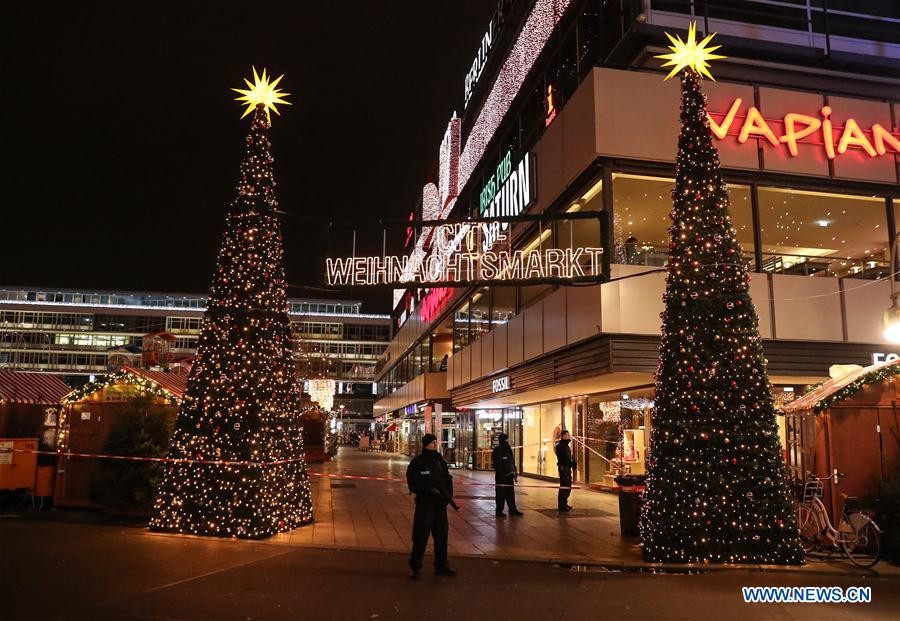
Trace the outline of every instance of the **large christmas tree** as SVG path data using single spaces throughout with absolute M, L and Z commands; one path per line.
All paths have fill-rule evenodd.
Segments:
M 660 358 L 656 376 L 656 401 L 641 529 L 645 559 L 655 562 L 704 562 L 790 564 L 803 562 L 794 512 L 789 497 L 771 393 L 756 313 L 749 292 L 749 278 L 730 215 L 728 191 L 721 175 L 718 154 L 712 143 L 700 73 L 708 75 L 706 60 L 717 57 L 705 45 L 711 37 L 697 45 L 693 26 L 686 43 L 673 39 L 673 54 L 664 56 L 682 73 L 681 130 L 679 138 Z
M 261 78 L 254 69 L 255 84 L 238 99 L 249 104 L 244 116 L 253 115 L 235 200 L 230 208 L 195 359 L 177 418 L 169 456 L 174 461 L 168 465 L 156 497 L 150 529 L 213 536 L 260 538 L 307 523 L 313 519 L 300 422 L 299 392 L 295 389 L 283 264 L 282 238 L 276 212 L 275 184 L 268 132 L 270 125 L 269 112 L 284 94 L 275 88 L 280 78 L 270 83 L 264 70 Z

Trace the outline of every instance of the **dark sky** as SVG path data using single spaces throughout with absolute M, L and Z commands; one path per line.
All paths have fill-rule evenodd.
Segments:
M 372 0 L 303 2 L 188 2 L 18 3 L 5 9 L 3 77 L 3 202 L 0 223 L 0 284 L 204 293 L 211 278 L 227 206 L 231 202 L 248 124 L 228 87 L 239 86 L 253 64 L 286 76 L 280 86 L 293 94 L 281 117 L 273 117 L 272 138 L 280 203 L 283 210 L 324 218 L 403 217 L 411 210 L 436 160 L 439 141 L 452 111 L 461 111 L 463 79 L 496 4 L 493 0 Z M 288 282 L 321 285 L 323 254 L 319 231 L 299 219 L 284 219 Z M 367 310 L 388 310 L 390 292 L 345 292 L 342 296 L 365 300 Z M 292 288 L 291 296 L 320 296 Z M 381 242 L 380 229 L 367 234 Z

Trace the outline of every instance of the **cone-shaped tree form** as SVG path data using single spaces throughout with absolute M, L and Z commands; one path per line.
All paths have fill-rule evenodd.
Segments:
M 236 198 L 227 216 L 225 233 L 202 327 L 197 354 L 177 418 L 169 458 L 191 461 L 169 463 L 157 494 L 150 529 L 203 535 L 251 538 L 265 537 L 312 521 L 313 515 L 303 450 L 298 393 L 295 389 L 284 277 L 282 239 L 276 214 L 275 186 L 265 110 L 261 104 L 254 113 Z
M 749 279 L 729 212 L 729 199 L 708 123 L 706 105 L 697 73 L 689 68 L 682 76 L 681 128 L 677 160 L 660 358 L 656 376 L 656 401 L 641 529 L 645 558 L 657 562 L 706 562 L 788 564 L 803 562 L 795 516 L 789 498 L 771 393 L 755 309 L 749 294 Z

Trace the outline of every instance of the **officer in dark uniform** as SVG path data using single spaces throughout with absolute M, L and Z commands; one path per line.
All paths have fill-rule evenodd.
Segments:
M 571 493 L 571 488 L 573 481 L 573 472 L 577 466 L 577 464 L 573 457 L 570 445 L 571 438 L 568 430 L 562 430 L 560 438 L 561 438 L 555 447 L 560 483 L 560 488 L 558 492 L 558 512 L 568 512 L 573 509 L 568 503 L 568 499 Z
M 412 537 L 413 545 L 409 562 L 411 579 L 418 578 L 429 536 L 433 538 L 435 557 L 435 571 L 437 575 L 453 576 L 457 573 L 448 566 L 448 528 L 447 505 L 451 505 L 457 512 L 459 508 L 453 498 L 453 485 L 448 466 L 439 453 L 437 437 L 432 434 L 425 434 L 422 439 L 423 451 L 411 461 L 407 469 L 407 481 L 410 492 L 416 495 Z
M 518 479 L 512 447 L 508 444 L 508 434 L 502 433 L 498 437 L 499 443 L 492 453 L 492 466 L 495 472 L 496 518 L 505 517 L 504 506 L 508 506 L 510 515 L 520 516 L 524 514 L 518 510 L 516 505 L 514 484 Z

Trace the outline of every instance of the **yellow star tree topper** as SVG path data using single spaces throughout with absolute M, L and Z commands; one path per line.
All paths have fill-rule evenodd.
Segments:
M 275 104 L 292 105 L 282 98 L 291 94 L 286 93 L 276 87 L 284 76 L 283 74 L 271 82 L 265 67 L 260 76 L 254 67 L 252 67 L 254 82 L 244 79 L 248 89 L 231 88 L 242 96 L 234 98 L 248 107 L 241 118 L 245 117 L 259 105 L 263 104 L 268 120 L 271 124 L 270 110 L 280 115 Z
M 697 74 L 707 77 L 711 80 L 716 81 L 708 71 L 709 61 L 726 58 L 726 56 L 711 53 L 721 47 L 720 45 L 707 47 L 708 44 L 717 33 L 710 34 L 698 43 L 696 35 L 696 22 L 690 22 L 687 40 L 683 41 L 680 36 L 673 37 L 670 33 L 665 33 L 673 45 L 669 46 L 671 53 L 656 56 L 656 58 L 664 59 L 668 61 L 661 66 L 665 67 L 674 66 L 665 79 L 667 80 L 686 68 L 694 70 Z

